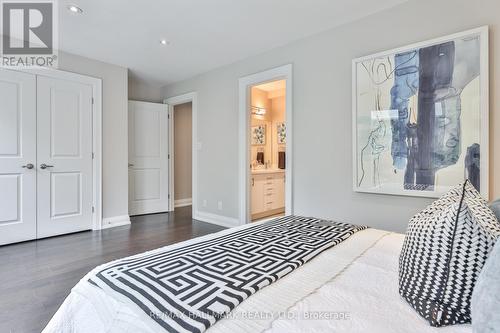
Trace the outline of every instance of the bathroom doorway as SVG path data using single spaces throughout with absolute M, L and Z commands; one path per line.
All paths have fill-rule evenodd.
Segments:
M 291 129 L 292 120 L 291 113 L 292 108 L 291 83 L 291 65 L 289 65 L 240 79 L 240 149 L 243 149 L 240 158 L 245 164 L 241 164 L 241 214 L 240 218 L 243 223 L 254 222 L 292 214 Z
M 250 207 L 252 222 L 264 219 L 285 216 L 285 181 L 286 159 L 286 80 L 277 80 L 252 86 L 250 94 L 250 110 L 251 114 L 250 129 L 250 160 L 251 164 Z

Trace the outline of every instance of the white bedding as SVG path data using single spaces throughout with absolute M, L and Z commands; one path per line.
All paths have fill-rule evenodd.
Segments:
M 243 302 L 231 313 L 232 317 L 221 320 L 209 329 L 208 333 L 263 332 L 287 333 L 294 332 L 407 332 L 424 333 L 428 332 L 451 333 L 472 332 L 470 325 L 449 327 L 437 329 L 431 327 L 422 319 L 399 297 L 397 279 L 398 258 L 404 236 L 372 229 L 368 229 L 357 233 L 342 243 L 323 253 L 302 267 L 260 291 Z M 74 288 L 43 332 L 90 332 L 94 333 L 109 332 L 120 332 L 149 333 L 157 331 L 140 311 L 132 305 L 121 303 L 107 297 L 96 288 L 88 284 L 86 275 Z M 171 246 L 172 249 L 187 244 L 216 237 L 213 234 Z M 226 230 L 221 233 L 228 233 L 232 230 Z

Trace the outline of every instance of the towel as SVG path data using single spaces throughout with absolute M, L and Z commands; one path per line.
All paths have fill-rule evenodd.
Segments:
M 259 164 L 264 164 L 264 152 L 257 152 L 257 156 L 256 159 Z
M 281 169 L 285 169 L 286 167 L 286 160 L 285 153 L 284 151 L 282 152 L 278 152 L 278 168 Z

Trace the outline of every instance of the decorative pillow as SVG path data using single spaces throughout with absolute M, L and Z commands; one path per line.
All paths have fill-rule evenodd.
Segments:
M 399 291 L 401 296 L 424 318 L 433 326 L 438 326 L 471 323 L 470 306 L 472 292 L 480 272 L 500 233 L 500 225 L 487 203 L 467 180 L 464 184 L 453 189 L 416 216 L 410 222 L 399 261 Z
M 471 308 L 473 332 L 482 333 L 500 333 L 500 241 L 498 241 L 483 268 L 477 282 L 473 292 Z
M 490 208 L 495 214 L 498 220 L 500 221 L 500 199 L 497 199 L 497 200 L 491 203 L 490 204 L 489 206 Z

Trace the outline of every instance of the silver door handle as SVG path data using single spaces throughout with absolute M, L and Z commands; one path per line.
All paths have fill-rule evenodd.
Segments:
M 30 169 L 30 170 L 34 168 L 34 165 L 32 163 L 28 163 L 28 164 L 22 166 L 22 168 Z
M 52 165 L 48 165 L 44 163 L 40 165 L 40 168 L 44 170 L 45 169 L 55 167 Z

